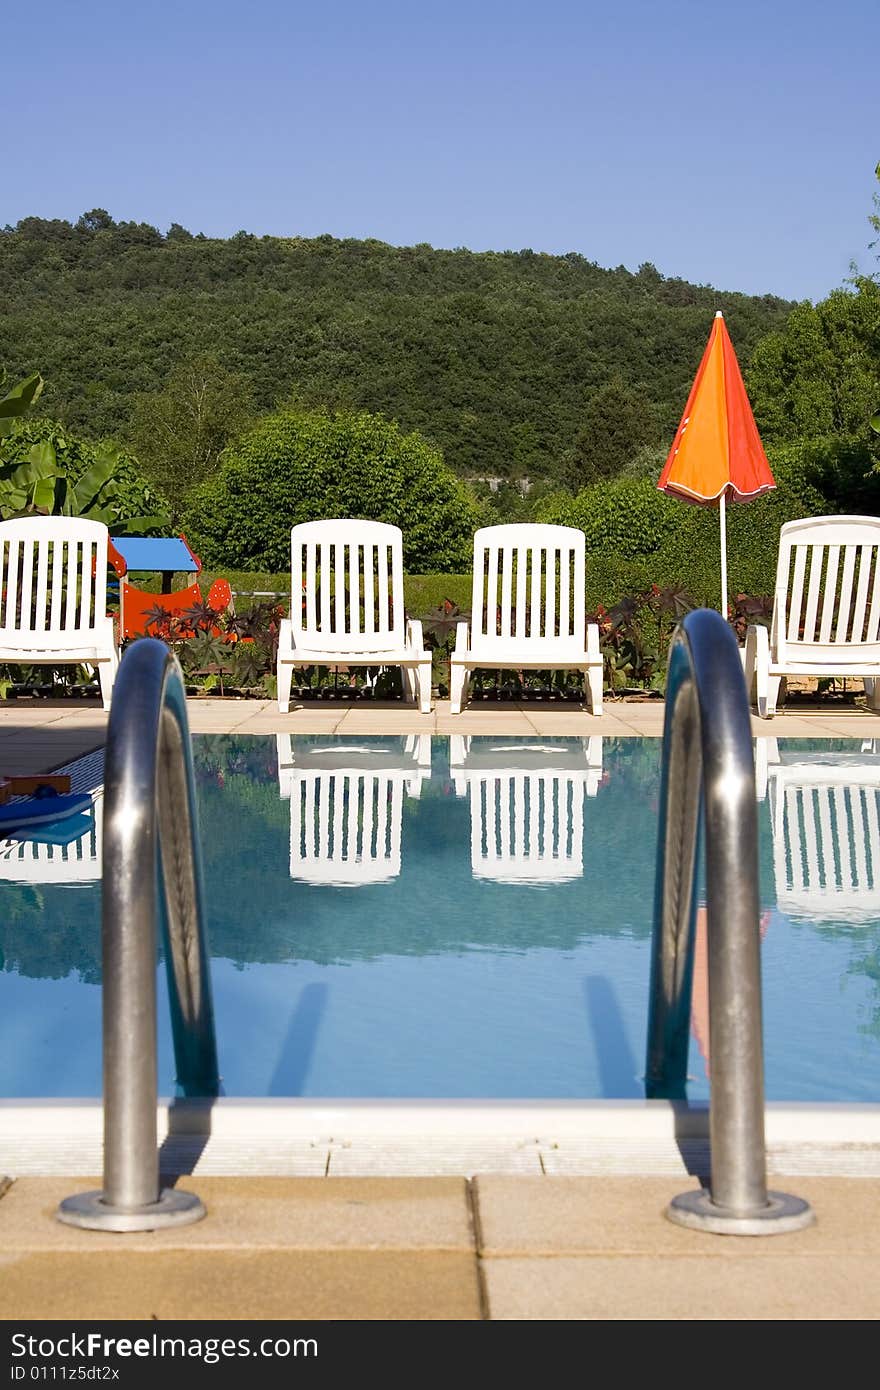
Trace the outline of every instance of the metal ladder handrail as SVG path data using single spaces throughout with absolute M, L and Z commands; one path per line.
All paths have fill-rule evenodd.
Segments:
M 646 1068 L 646 1095 L 682 1099 L 685 1093 L 691 1003 L 698 854 L 701 820 L 705 843 L 711 1075 L 709 1120 L 711 1167 L 710 1188 L 674 1198 L 666 1215 L 683 1225 L 716 1232 L 757 1235 L 796 1230 L 814 1221 L 812 1209 L 802 1199 L 767 1190 L 760 961 L 757 807 L 749 705 L 738 646 L 727 621 L 715 610 L 697 609 L 678 625 L 670 646 L 666 688 Z
M 105 754 L 102 903 L 103 983 L 104 1189 L 64 1199 L 56 1215 L 64 1223 L 95 1229 L 130 1231 L 185 1224 L 206 1214 L 198 1196 L 178 1189 L 160 1189 L 157 1125 L 158 1100 L 156 991 L 157 923 L 160 912 L 159 880 L 161 876 L 166 963 L 178 1088 L 187 1096 L 216 1096 L 220 1090 L 204 914 L 204 895 L 192 759 L 183 678 L 177 660 L 164 643 L 145 637 L 132 643 L 123 657 L 114 687 Z

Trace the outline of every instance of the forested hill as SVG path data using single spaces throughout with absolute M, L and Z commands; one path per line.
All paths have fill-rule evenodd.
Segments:
M 375 241 L 257 237 L 242 232 L 225 241 L 193 235 L 175 224 L 165 236 L 147 224 L 117 223 L 98 209 L 76 223 L 28 218 L 0 232 L 0 361 L 14 377 L 39 369 L 47 380 L 43 408 L 94 436 L 115 435 L 124 442 L 136 393 L 158 391 L 177 361 L 206 351 L 251 382 L 257 410 L 292 398 L 304 404 L 351 405 L 387 414 L 439 444 L 460 475 L 545 478 L 576 482 L 594 436 L 607 436 L 603 417 L 627 421 L 628 442 L 661 443 L 673 433 L 717 308 L 722 308 L 742 365 L 746 366 L 758 338 L 783 323 L 792 305 L 773 296 L 751 297 L 664 278 L 653 268 L 605 270 L 575 253 L 555 257 L 530 251 L 477 253 L 420 246 L 397 248 Z

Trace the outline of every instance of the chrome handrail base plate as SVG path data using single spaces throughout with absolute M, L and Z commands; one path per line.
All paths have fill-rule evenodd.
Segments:
M 702 1189 L 681 1194 L 673 1199 L 665 1213 L 670 1221 L 692 1229 L 711 1233 L 750 1236 L 767 1236 L 798 1231 L 815 1223 L 815 1214 L 809 1203 L 798 1197 L 774 1191 L 767 1191 L 767 1206 L 751 1213 L 743 1214 L 721 1207 L 712 1201 L 709 1191 Z
M 161 1191 L 158 1201 L 132 1210 L 110 1205 L 104 1201 L 102 1191 L 97 1190 L 71 1196 L 60 1203 L 56 1215 L 59 1222 L 80 1228 L 121 1232 L 138 1232 L 187 1225 L 202 1219 L 207 1214 L 204 1205 L 195 1194 L 180 1190 L 166 1188 Z

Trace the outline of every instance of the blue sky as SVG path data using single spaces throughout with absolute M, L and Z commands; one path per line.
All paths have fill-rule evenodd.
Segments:
M 606 267 L 653 261 L 661 272 L 728 289 L 817 300 L 845 281 L 854 257 L 862 269 L 876 269 L 869 223 L 880 144 L 880 4 L 875 0 L 745 0 L 723 7 L 693 0 L 545 1 L 451 0 L 433 6 L 389 0 L 308 4 L 295 0 L 153 0 L 135 5 L 103 0 L 45 0 L 39 7 L 15 6 L 5 16 L 1 91 L 6 169 L 0 223 L 31 215 L 72 219 L 96 205 L 115 216 L 224 236 L 242 228 L 259 234 L 373 237 L 398 245 L 578 252 Z

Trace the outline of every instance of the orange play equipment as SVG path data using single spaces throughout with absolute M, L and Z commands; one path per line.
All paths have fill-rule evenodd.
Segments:
M 191 549 L 184 535 L 176 537 L 115 537 L 109 543 L 109 560 L 118 578 L 119 598 L 119 640 L 151 634 L 158 609 L 179 620 L 197 605 L 201 607 L 205 603 L 198 580 L 183 588 L 172 591 L 174 573 L 200 574 L 202 562 Z M 219 613 L 228 608 L 232 597 L 230 585 L 226 579 L 216 579 L 209 589 L 207 605 Z M 161 593 L 150 592 L 132 584 L 129 575 L 133 573 L 161 573 L 162 584 Z M 179 636 L 190 636 L 194 634 L 182 629 Z

